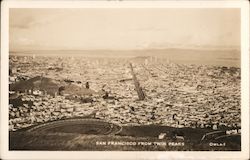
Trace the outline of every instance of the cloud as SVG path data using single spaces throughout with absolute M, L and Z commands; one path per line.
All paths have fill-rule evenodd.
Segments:
M 26 38 L 19 38 L 18 40 L 21 44 L 25 45 L 29 45 L 33 44 L 33 40 Z
M 15 16 L 12 14 L 10 14 L 10 27 L 14 28 L 27 29 L 31 27 L 34 23 L 35 21 L 34 17 L 30 16 L 21 17 L 21 15 L 18 19 L 12 16 Z
M 30 28 L 48 24 L 55 21 L 57 19 L 63 17 L 63 15 L 50 13 L 50 12 L 40 12 L 33 9 L 11 9 L 9 16 L 10 16 L 9 22 L 10 24 L 10 28 L 21 29 L 30 29 Z

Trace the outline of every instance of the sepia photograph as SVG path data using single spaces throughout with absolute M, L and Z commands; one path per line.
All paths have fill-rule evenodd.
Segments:
M 246 143 L 247 138 L 242 139 L 243 125 L 249 122 L 243 122 L 242 109 L 249 110 L 248 103 L 248 91 L 244 92 L 242 87 L 247 80 L 242 78 L 243 67 L 248 66 L 243 59 L 242 40 L 242 7 L 148 7 L 100 7 L 96 6 L 86 7 L 56 7 L 8 7 L 8 37 L 7 64 L 6 71 L 8 75 L 8 93 L 4 90 L 7 100 L 6 112 L 8 129 L 8 151 L 207 151 L 211 152 L 216 151 L 235 151 L 242 153 L 242 143 Z M 245 101 L 241 98 L 247 96 Z M 115 2 L 122 4 L 126 2 Z

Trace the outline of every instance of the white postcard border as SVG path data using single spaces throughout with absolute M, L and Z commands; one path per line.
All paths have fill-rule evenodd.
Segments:
M 1 68 L 1 158 L 6 159 L 52 159 L 193 159 L 197 158 L 202 159 L 245 159 L 249 158 L 249 3 L 246 1 L 153 1 L 96 1 L 92 2 L 88 1 L 36 1 L 38 2 L 30 1 L 3 1 L 1 11 L 2 16 L 1 19 L 2 30 L 1 28 Z M 9 50 L 9 23 L 8 12 L 9 8 L 241 8 L 241 69 L 242 67 L 241 74 L 242 80 L 241 87 L 242 89 L 241 96 L 242 136 L 242 151 L 235 151 L 231 152 L 227 151 L 194 151 L 190 152 L 174 151 L 152 151 L 148 152 L 144 151 L 86 151 L 8 151 L 8 144 L 9 140 L 8 133 L 8 76 L 9 60 L 8 56 Z

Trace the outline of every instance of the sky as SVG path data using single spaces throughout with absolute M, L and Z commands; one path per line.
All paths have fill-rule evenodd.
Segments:
M 236 48 L 240 46 L 240 9 L 195 9 L 153 8 L 140 8 L 134 9 L 130 8 L 115 8 L 63 9 L 15 9 L 11 8 L 9 14 L 9 43 L 11 51 L 28 50 L 96 50 L 108 49 L 117 50 L 150 49 L 181 48 L 202 48 L 206 49 L 213 48 Z

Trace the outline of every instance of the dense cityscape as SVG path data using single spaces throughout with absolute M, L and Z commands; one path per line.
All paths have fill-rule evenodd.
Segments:
M 241 104 L 240 95 L 240 68 L 232 67 L 215 66 L 188 64 L 179 64 L 163 59 L 150 56 L 129 58 L 130 57 L 118 58 L 88 57 L 24 56 L 10 56 L 10 74 L 9 78 L 10 88 L 9 121 L 9 130 L 14 131 L 41 123 L 68 118 L 93 116 L 92 117 L 124 126 L 133 125 L 148 125 L 152 124 L 180 128 L 186 127 L 199 128 L 211 128 L 215 130 L 222 128 L 241 128 L 241 123 L 240 108 Z M 133 67 L 133 71 L 138 81 L 145 98 L 139 101 L 129 63 Z

